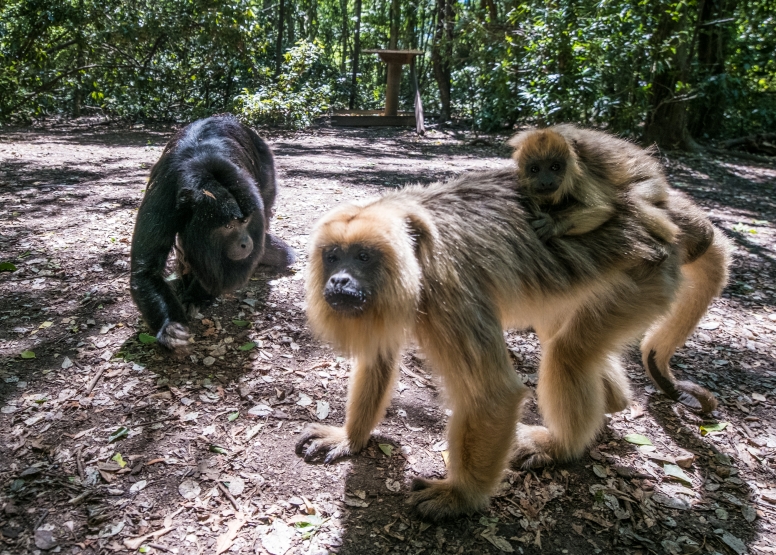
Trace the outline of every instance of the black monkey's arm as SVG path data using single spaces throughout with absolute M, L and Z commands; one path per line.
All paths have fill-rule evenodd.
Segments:
M 176 208 L 176 188 L 173 176 L 161 175 L 157 181 L 152 174 L 151 184 L 139 209 L 131 246 L 131 269 L 130 286 L 132 296 L 144 319 L 165 347 L 175 348 L 166 344 L 162 337 L 167 327 L 171 324 L 177 323 L 181 326 L 186 324 L 186 313 L 171 287 L 164 278 L 163 273 L 167 258 L 173 246 L 178 228 L 178 216 Z

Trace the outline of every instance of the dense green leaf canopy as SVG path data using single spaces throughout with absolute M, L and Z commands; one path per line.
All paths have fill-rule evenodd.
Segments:
M 427 54 L 418 60 L 419 82 L 427 112 L 455 118 L 479 129 L 510 129 L 514 124 L 577 121 L 676 146 L 691 141 L 776 130 L 776 4 L 771 0 L 592 1 L 432 0 L 133 0 L 8 0 L 0 6 L 0 118 L 10 121 L 99 112 L 123 120 L 189 120 L 216 112 L 236 111 L 254 124 L 302 127 L 329 110 L 348 107 L 373 109 L 382 107 L 387 69 L 374 56 L 360 51 L 373 48 L 423 49 Z M 414 91 L 405 73 L 401 98 L 405 108 L 411 108 Z M 353 64 L 358 68 L 353 87 Z

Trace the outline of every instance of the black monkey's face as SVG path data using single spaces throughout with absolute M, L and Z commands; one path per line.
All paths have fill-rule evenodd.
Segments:
M 381 254 L 377 249 L 358 244 L 336 245 L 324 248 L 321 253 L 325 276 L 324 297 L 328 304 L 339 313 L 349 316 L 358 316 L 367 308 L 375 290 L 376 279 L 380 272 Z
M 233 219 L 221 226 L 212 230 L 212 238 L 216 244 L 220 245 L 223 253 L 230 260 L 237 261 L 245 259 L 253 253 L 254 245 L 250 230 L 251 219 L 255 216 L 252 214 L 246 218 L 238 219 Z
M 566 161 L 562 158 L 548 158 L 550 159 L 533 160 L 529 160 L 524 169 L 526 179 L 531 190 L 538 194 L 547 195 L 555 193 L 561 186 L 563 182 L 566 168 Z

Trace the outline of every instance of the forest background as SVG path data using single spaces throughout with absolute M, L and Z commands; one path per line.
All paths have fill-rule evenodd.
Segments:
M 322 115 L 338 109 L 374 109 L 383 106 L 387 68 L 373 55 L 361 51 L 376 48 L 422 49 L 425 53 L 416 64 L 426 115 L 485 131 L 509 130 L 517 124 L 572 121 L 599 126 L 663 147 L 693 149 L 700 143 L 749 134 L 776 131 L 776 2 L 772 0 L 591 1 L 587 0 L 245 0 L 7 0 L 0 5 L 0 120 L 20 122 L 97 112 L 114 119 L 133 121 L 188 121 L 222 111 L 235 112 L 250 124 L 303 128 Z M 403 107 L 411 108 L 415 91 L 405 73 L 401 96 Z

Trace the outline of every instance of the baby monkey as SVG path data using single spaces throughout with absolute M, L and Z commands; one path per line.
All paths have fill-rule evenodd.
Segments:
M 535 217 L 531 225 L 543 241 L 560 236 L 585 234 L 598 228 L 619 211 L 624 209 L 635 214 L 652 234 L 665 242 L 673 243 L 679 230 L 665 210 L 669 187 L 659 163 L 651 155 L 651 151 L 643 149 L 632 143 L 600 131 L 579 128 L 569 124 L 564 124 L 542 129 L 529 130 L 518 134 L 507 143 L 514 148 L 513 158 L 517 165 L 520 186 L 529 197 Z

